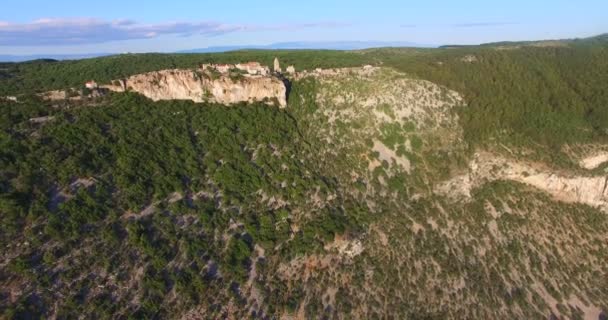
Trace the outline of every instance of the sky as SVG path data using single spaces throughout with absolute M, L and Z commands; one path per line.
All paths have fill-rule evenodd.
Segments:
M 608 0 L 462 0 L 458 1 L 438 0 L 309 0 L 300 1 L 238 0 L 145 0 L 111 0 L 93 1 L 57 0 L 3 0 L 0 10 L 0 54 L 71 54 L 139 52 L 168 52 L 217 46 L 264 45 L 281 42 L 385 41 L 390 42 L 410 42 L 424 45 L 471 44 L 499 41 L 535 40 L 586 37 L 608 32 Z

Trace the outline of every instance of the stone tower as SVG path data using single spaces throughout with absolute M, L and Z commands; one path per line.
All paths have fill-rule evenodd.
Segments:
M 279 73 L 283 71 L 281 69 L 280 67 L 280 63 L 278 59 L 278 58 L 275 57 L 274 62 L 274 71 Z

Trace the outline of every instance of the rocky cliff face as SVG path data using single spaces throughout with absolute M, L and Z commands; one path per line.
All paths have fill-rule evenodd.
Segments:
M 191 100 L 195 102 L 213 102 L 223 104 L 233 104 L 243 102 L 266 101 L 270 102 L 275 101 L 281 107 L 286 107 L 286 86 L 280 79 L 270 76 L 259 76 L 241 75 L 237 77 L 231 77 L 227 75 L 213 75 L 203 70 L 173 69 L 135 75 L 123 80 L 114 81 L 112 85 L 102 86 L 112 91 L 121 92 L 127 90 L 139 93 L 153 100 Z
M 530 164 L 504 158 L 497 155 L 485 152 L 479 152 L 469 164 L 469 172 L 445 182 L 436 188 L 437 192 L 454 197 L 470 198 L 470 193 L 473 188 L 482 186 L 485 182 L 496 180 L 510 180 L 529 185 L 539 189 L 553 196 L 556 200 L 586 204 L 608 212 L 608 177 L 603 175 L 597 176 L 578 176 L 548 171 Z

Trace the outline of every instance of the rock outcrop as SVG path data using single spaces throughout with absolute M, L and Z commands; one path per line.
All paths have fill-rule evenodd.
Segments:
M 213 102 L 226 105 L 244 102 L 264 101 L 270 103 L 275 102 L 281 107 L 285 107 L 287 103 L 286 98 L 286 87 L 282 80 L 272 76 L 241 74 L 213 74 L 207 70 L 174 69 L 151 72 L 135 75 L 123 80 L 115 80 L 112 85 L 106 85 L 101 87 L 117 92 L 131 91 L 139 93 L 155 101 L 162 100 L 190 100 L 196 102 Z
M 466 174 L 455 177 L 439 185 L 434 191 L 456 198 L 471 198 L 471 189 L 482 186 L 486 182 L 497 180 L 510 180 L 529 185 L 549 194 L 560 201 L 586 204 L 608 212 L 608 176 L 572 176 L 562 173 L 551 172 L 526 163 L 507 159 L 491 153 L 481 152 L 475 155 L 473 160 L 469 164 L 469 170 Z
M 604 151 L 584 158 L 579 161 L 579 165 L 583 168 L 588 170 L 592 170 L 597 168 L 599 167 L 606 162 L 608 162 L 608 152 Z

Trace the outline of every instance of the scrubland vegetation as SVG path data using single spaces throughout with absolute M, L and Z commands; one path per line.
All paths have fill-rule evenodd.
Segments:
M 547 318 L 553 314 L 574 319 L 608 310 L 608 215 L 587 205 L 561 202 L 529 186 L 509 181 L 496 181 L 472 188 L 470 200 L 456 201 L 433 191 L 434 185 L 464 170 L 474 150 L 492 150 L 569 171 L 576 166 L 565 150 L 581 146 L 605 144 L 608 125 L 608 45 L 599 38 L 556 47 L 536 47 L 519 44 L 435 49 L 377 49 L 352 52 L 322 51 L 247 51 L 222 54 L 128 55 L 67 62 L 43 61 L 0 65 L 0 96 L 17 95 L 18 101 L 0 100 L 0 315 L 6 318 L 153 318 L 278 318 L 289 315 L 307 318 L 366 319 L 399 318 Z M 142 72 L 171 68 L 192 68 L 207 62 L 232 63 L 253 60 L 270 65 L 275 56 L 299 69 L 350 67 L 368 64 L 381 67 L 371 75 L 349 71 L 334 76 L 305 78 L 292 83 L 288 107 L 281 109 L 261 104 L 227 106 L 179 101 L 154 102 L 133 93 L 112 94 L 89 100 L 60 102 L 42 101 L 32 93 L 80 86 L 88 79 L 104 82 Z M 30 119 L 51 115 L 50 120 L 38 124 Z

